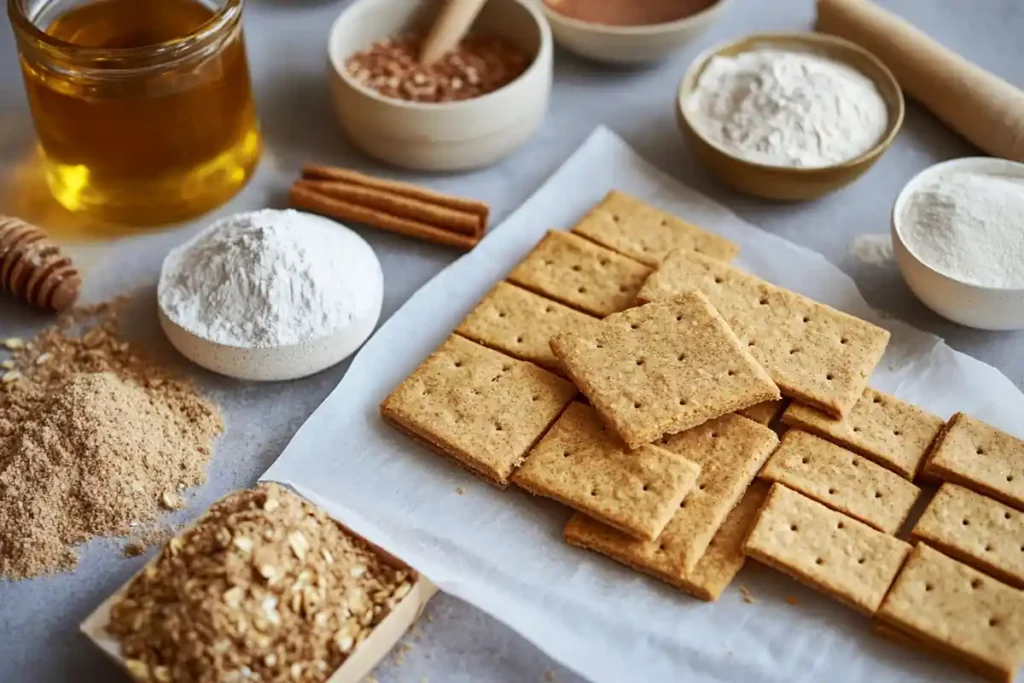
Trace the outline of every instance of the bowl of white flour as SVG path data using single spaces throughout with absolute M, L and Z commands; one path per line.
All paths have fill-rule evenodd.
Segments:
M 892 215 L 892 238 L 894 253 L 901 272 L 909 287 L 924 304 L 943 317 L 969 327 L 990 330 L 1024 330 L 1024 164 L 990 157 L 959 158 L 932 166 L 915 176 L 903 189 L 895 202 Z
M 217 221 L 189 241 L 167 254 L 157 287 L 161 326 L 174 347 L 196 364 L 223 375 L 254 381 L 274 381 L 294 379 L 318 373 L 348 357 L 369 337 L 379 319 L 383 301 L 383 271 L 370 245 L 352 230 L 330 219 L 296 211 L 263 210 L 239 213 Z
M 814 198 L 844 186 L 868 170 L 892 142 L 902 123 L 905 109 L 901 91 L 893 75 L 876 57 L 862 48 L 841 38 L 815 33 L 757 34 L 710 49 L 692 63 L 680 85 L 677 101 L 677 123 L 699 159 L 726 182 L 744 193 L 772 199 L 797 200 Z

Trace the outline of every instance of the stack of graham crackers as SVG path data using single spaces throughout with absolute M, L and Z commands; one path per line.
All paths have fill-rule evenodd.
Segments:
M 952 658 L 996 680 L 1009 679 L 1024 656 L 1024 442 L 960 413 L 948 421 L 867 386 L 890 338 L 885 330 L 738 270 L 728 263 L 739 250 L 733 243 L 614 190 L 569 233 L 553 231 L 481 301 L 447 340 L 380 405 L 383 417 L 436 451 L 502 489 L 510 483 L 573 508 L 564 539 L 671 583 L 704 600 L 717 600 L 749 556 L 782 571 L 873 617 L 880 633 Z M 922 491 L 914 482 L 942 485 L 906 542 L 898 537 Z

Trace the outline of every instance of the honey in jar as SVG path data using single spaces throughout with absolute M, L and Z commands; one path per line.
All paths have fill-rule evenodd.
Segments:
M 223 0 L 216 6 L 193 0 L 97 0 L 84 4 L 12 0 L 10 14 L 18 41 L 22 70 L 49 187 L 56 200 L 68 209 L 121 225 L 145 226 L 187 219 L 221 204 L 238 191 L 252 174 L 260 156 L 260 140 L 240 22 L 243 0 Z

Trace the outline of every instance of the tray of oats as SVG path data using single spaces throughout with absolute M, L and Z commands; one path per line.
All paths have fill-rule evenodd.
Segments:
M 300 683 L 356 683 L 372 670 L 417 618 L 437 588 L 404 563 L 367 542 L 296 495 L 273 483 L 233 493 L 218 501 L 196 523 L 168 542 L 156 558 L 94 611 L 81 625 L 82 632 L 120 664 L 136 682 L 228 683 L 247 681 L 294 681 Z

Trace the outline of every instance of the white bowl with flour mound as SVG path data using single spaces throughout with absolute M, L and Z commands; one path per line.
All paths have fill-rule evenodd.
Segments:
M 204 368 L 235 378 L 259 381 L 289 380 L 315 374 L 347 358 L 369 337 L 379 319 L 383 301 L 383 274 L 379 260 L 367 242 L 347 227 L 326 218 L 290 210 L 267 210 L 240 213 L 219 220 L 188 242 L 170 252 L 164 262 L 158 287 L 160 323 L 170 341 L 183 355 Z
M 1024 164 L 1001 159 L 977 157 L 957 159 L 934 165 L 915 176 L 900 193 L 894 205 L 892 219 L 892 238 L 894 253 L 903 277 L 914 294 L 933 311 L 954 322 L 977 329 L 996 330 L 1024 329 Z

